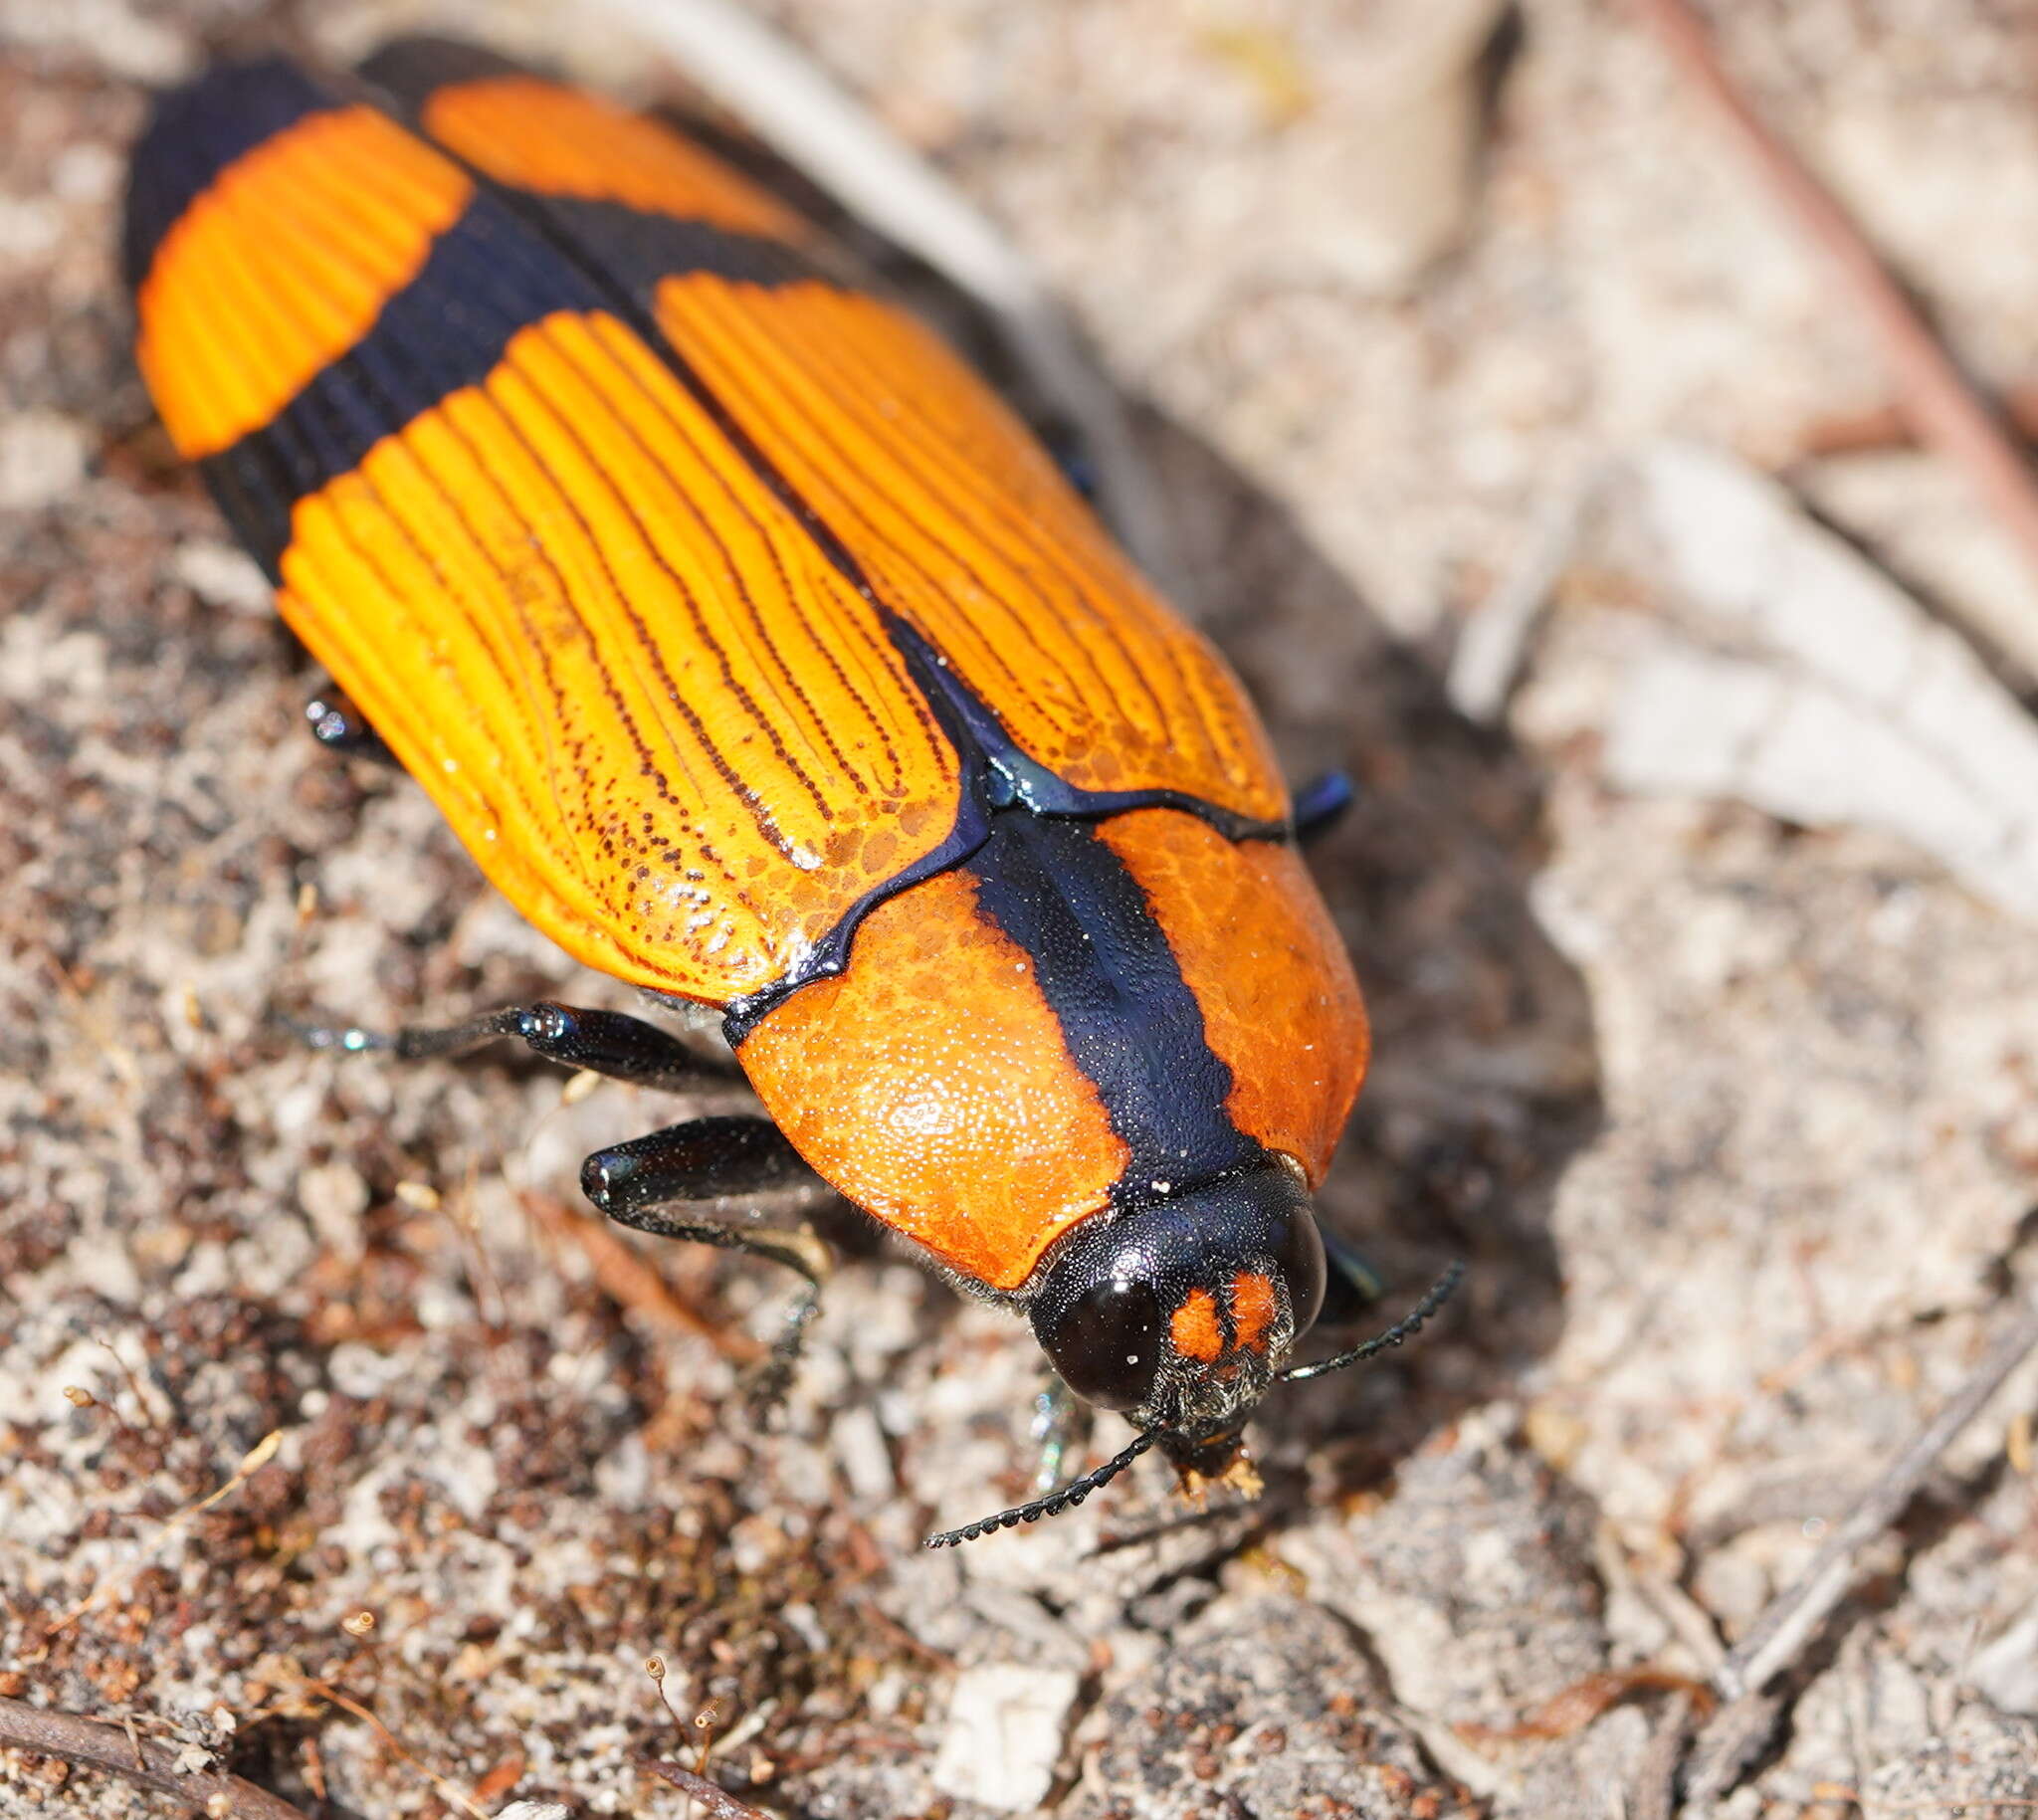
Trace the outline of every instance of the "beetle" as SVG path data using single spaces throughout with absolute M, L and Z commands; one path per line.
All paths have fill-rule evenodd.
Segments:
M 1312 1204 L 1366 1069 L 1368 1029 L 1350 964 L 1296 846 L 1339 801 L 1334 783 L 1293 804 L 1254 710 L 1220 657 L 1137 574 L 1027 430 L 927 327 L 862 283 L 807 221 L 680 133 L 465 45 L 403 39 L 336 79 L 276 59 L 221 65 L 159 101 L 134 153 L 123 232 L 140 369 L 171 438 L 271 580 L 282 617 L 345 693 L 310 705 L 320 737 L 386 751 L 425 788 L 490 881 L 568 954 L 667 1005 L 710 1007 L 764 1115 L 698 1117 L 588 1157 L 581 1180 L 596 1208 L 639 1230 L 763 1254 L 806 1278 L 776 1354 L 789 1367 L 829 1264 L 820 1241 L 710 1205 L 819 1176 L 969 1292 L 1023 1312 L 1062 1384 L 1139 1431 L 1104 1466 L 1014 1509 L 929 1539 L 936 1546 L 1068 1509 L 1157 1443 L 1189 1482 L 1253 1483 L 1242 1423 L 1269 1386 L 1348 1364 L 1412 1333 L 1452 1291 L 1454 1271 L 1386 1334 L 1314 1366 L 1288 1362 L 1323 1310 L 1347 1316 L 1373 1286 L 1326 1259 Z M 541 1001 L 439 1030 L 315 1033 L 337 1047 L 438 1055 L 499 1036 L 603 1075 L 678 1088 L 709 1065 L 649 1020 Z

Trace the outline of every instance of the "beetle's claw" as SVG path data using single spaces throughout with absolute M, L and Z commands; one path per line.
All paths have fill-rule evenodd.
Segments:
M 1204 1506 L 1211 1489 L 1220 1487 L 1234 1492 L 1245 1501 L 1256 1501 L 1264 1494 L 1265 1482 L 1244 1447 L 1240 1446 L 1229 1462 L 1216 1472 L 1206 1472 L 1191 1464 L 1177 1462 L 1178 1488 L 1182 1495 L 1200 1509 Z

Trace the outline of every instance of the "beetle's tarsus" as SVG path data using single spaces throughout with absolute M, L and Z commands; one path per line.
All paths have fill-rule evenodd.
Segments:
M 356 1027 L 291 1026 L 309 1047 L 354 1053 L 378 1050 L 411 1060 L 456 1054 L 501 1037 L 520 1041 L 534 1053 L 565 1066 L 641 1085 L 677 1089 L 738 1072 L 732 1058 L 725 1063 L 700 1055 L 672 1035 L 628 1014 L 540 1000 L 484 1013 L 459 1024 L 445 1027 L 407 1027 L 381 1034 Z
M 350 698 L 330 684 L 306 700 L 304 711 L 312 736 L 329 750 L 345 756 L 365 759 L 400 770 L 403 766 Z
M 1355 788 L 1349 776 L 1333 769 L 1304 784 L 1295 794 L 1292 819 L 1296 840 L 1307 846 L 1326 834 L 1341 821 L 1355 801 Z
M 747 1372 L 740 1388 L 754 1418 L 767 1425 L 778 1418 L 802 1356 L 807 1328 L 819 1311 L 820 1284 L 810 1279 L 808 1286 L 788 1304 L 783 1315 L 780 1334 L 767 1358 Z M 788 1262 L 782 1252 L 769 1252 L 775 1262 Z

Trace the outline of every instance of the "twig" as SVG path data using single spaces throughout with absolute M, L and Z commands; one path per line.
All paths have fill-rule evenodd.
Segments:
M 1025 259 L 962 194 L 827 77 L 810 58 L 729 0 L 606 0 L 607 8 L 677 59 L 689 76 L 849 210 L 927 263 L 992 313 L 1038 390 L 1077 427 L 1096 466 L 1108 517 L 1135 559 L 1184 611 L 1195 612 L 1166 505 L 1134 442 L 1120 401 Z
M 144 1390 L 138 1375 L 105 1334 L 94 1334 L 95 1342 L 106 1351 L 120 1371 L 139 1412 L 140 1419 L 149 1429 L 159 1431 L 162 1423 Z
M 1460 627 L 1445 686 L 1451 702 L 1468 719 L 1489 724 L 1499 721 L 1524 667 L 1534 634 L 1576 548 L 1585 516 L 1615 472 L 1616 464 L 1601 461 L 1562 483 L 1540 506 L 1522 553 Z
M 1710 1685 L 1712 1675 L 1726 1652 L 1708 1612 L 1678 1584 L 1664 1563 L 1638 1551 L 1630 1552 L 1610 1523 L 1602 1521 L 1595 1539 L 1594 1559 L 1609 1592 L 1627 1591 L 1648 1605 L 1670 1630 L 1698 1667 L 1699 1675 Z
M 1677 1802 L 1677 1776 L 1691 1738 L 1695 1720 L 1695 1703 L 1688 1697 L 1674 1695 L 1636 1763 L 1627 1809 L 1630 1820 L 1674 1820 Z
M 775 1820 L 772 1815 L 735 1797 L 716 1784 L 680 1766 L 649 1758 L 640 1758 L 641 1766 L 662 1778 L 702 1805 L 712 1820 Z
M 1686 1675 L 1648 1667 L 1590 1674 L 1546 1701 L 1529 1717 L 1510 1726 L 1494 1726 L 1468 1721 L 1453 1725 L 1458 1736 L 1476 1749 L 1495 1744 L 1560 1739 L 1570 1736 L 1609 1710 L 1639 1694 L 1650 1692 L 1671 1692 L 1690 1711 L 1710 1713 L 1716 1703 L 1710 1688 Z
M 2038 1303 L 2026 1309 L 1970 1375 L 1963 1386 L 1897 1456 L 1822 1546 L 1800 1578 L 1774 1600 L 1715 1671 L 1714 1686 L 1731 1702 L 1759 1691 L 1791 1663 L 1853 1582 L 1859 1551 L 1897 1519 L 1947 1447 L 1974 1418 L 2017 1366 L 2038 1347 Z
M 1729 1702 L 1716 1713 L 1693 1741 L 1684 1765 L 1682 1814 L 1696 1816 L 1710 1813 L 1716 1803 L 1741 1784 L 1751 1766 L 1771 1743 L 1783 1719 L 1785 1703 L 1781 1696 L 1756 1692 Z
M 307 1820 L 302 1810 L 237 1776 L 209 1771 L 181 1775 L 174 1769 L 179 1753 L 164 1745 L 131 1741 L 123 1727 L 47 1710 L 0 1697 L 0 1745 L 99 1769 L 173 1796 L 204 1813 L 240 1820 Z
M 1953 1794 L 1900 1801 L 1887 1801 L 1857 1793 L 1850 1796 L 1866 1815 L 1873 1817 L 1882 1814 L 1955 1814 L 1967 1809 L 2027 1812 L 2038 1808 L 2038 1798 L 1979 1794 Z
M 1725 70 L 1705 25 L 1685 0 L 1628 0 L 1633 12 L 1655 33 L 1687 79 L 1700 90 L 1751 157 L 1766 185 L 1822 254 L 1883 353 L 1898 390 L 1900 406 L 1924 440 L 1962 470 L 2034 573 L 2038 575 L 2038 482 L 1990 409 L 1952 360 L 1928 322 L 1835 198 L 1760 117 Z
M 1821 416 L 1804 425 L 1791 441 L 1792 459 L 1801 460 L 1884 452 L 1916 446 L 1915 430 L 1896 406 L 1886 405 L 1863 411 Z M 2003 389 L 1997 402 L 2004 422 L 2026 443 L 2038 441 L 2038 385 L 2025 380 Z

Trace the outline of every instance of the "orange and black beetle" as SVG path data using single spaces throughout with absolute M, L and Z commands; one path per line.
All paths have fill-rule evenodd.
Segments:
M 352 81 L 321 82 L 279 60 L 223 67 L 161 101 L 134 157 L 123 250 L 138 313 L 137 358 L 169 432 L 276 584 L 280 612 L 363 713 L 314 703 L 323 736 L 377 738 L 433 797 L 488 877 L 574 957 L 661 998 L 711 1006 L 769 1118 L 701 1118 L 591 1156 L 582 1179 L 599 1208 L 640 1229 L 763 1252 L 810 1277 L 782 1349 L 789 1358 L 827 1260 L 811 1239 L 673 1209 L 818 1174 L 973 1292 L 1024 1309 L 1061 1379 L 1141 1430 L 1109 1465 L 1027 1506 L 932 1539 L 943 1543 L 1066 1508 L 1157 1440 L 1186 1474 L 1245 1477 L 1240 1426 L 1271 1382 L 1346 1363 L 1420 1324 L 1449 1280 L 1389 1336 L 1321 1366 L 1283 1367 L 1325 1302 L 1325 1253 L 1310 1206 L 1365 1070 L 1367 1030 L 1349 963 L 1294 845 L 1298 820 L 1253 710 L 1218 656 L 1154 597 L 1027 432 L 930 332 L 852 281 L 807 223 L 677 133 L 466 48 L 413 40 L 378 53 Z M 704 1065 L 672 1036 L 624 1015 L 540 1003 L 394 1040 L 327 1032 L 342 1045 L 432 1054 L 504 1034 L 572 1064 L 639 1081 L 682 1082 Z

